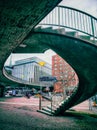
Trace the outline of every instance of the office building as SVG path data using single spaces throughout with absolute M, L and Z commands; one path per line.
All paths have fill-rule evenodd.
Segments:
M 78 78 L 75 72 L 69 64 L 63 59 L 58 55 L 54 55 L 53 57 L 52 55 L 52 76 L 55 76 L 57 79 L 57 81 L 54 86 L 54 90 L 58 92 L 61 92 L 65 90 L 63 89 L 68 90 L 73 90 L 76 85 L 77 87 L 78 82 Z
M 32 84 L 35 83 L 39 84 L 37 83 L 39 83 L 39 78 L 43 76 L 51 76 L 51 65 L 48 63 L 44 61 L 43 60 L 36 57 L 30 57 L 32 58 L 22 59 L 24 60 L 19 60 L 15 62 L 15 65 L 13 65 L 12 73 L 12 77 L 13 76 L 24 81 L 26 81 Z

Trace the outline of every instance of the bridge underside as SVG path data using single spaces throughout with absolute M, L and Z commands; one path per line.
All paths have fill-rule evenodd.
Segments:
M 26 0 L 13 0 L 15 1 L 9 0 L 10 1 L 4 0 L 0 0 L 0 82 L 6 83 L 5 82 L 9 83 L 13 83 L 12 82 L 8 80 L 3 76 L 2 71 L 4 64 L 4 63 L 8 57 L 15 48 L 21 44 L 21 43 L 26 37 L 33 28 L 49 13 L 61 0 Z
M 38 32 L 34 32 L 33 29 L 39 22 L 44 17 L 48 14 L 48 12 L 58 4 L 61 0 L 49 0 L 51 1 L 45 0 L 37 0 L 37 2 L 34 0 L 16 0 L 7 2 L 7 0 L 2 1 L 0 1 L 0 17 L 1 15 L 0 22 L 0 73 L 0 82 L 8 82 L 10 81 L 3 77 L 2 71 L 3 67 L 5 61 L 12 51 L 13 52 L 31 53 L 36 52 L 43 52 L 49 48 L 53 50 L 69 63 L 77 73 L 79 80 L 79 85 L 78 90 L 77 90 L 75 95 L 71 98 L 67 104 L 65 109 L 67 109 L 85 100 L 94 95 L 97 91 L 97 66 L 96 68 L 97 62 L 96 58 L 97 56 L 97 47 L 84 41 L 67 36 L 63 35 L 48 33 Z M 20 44 L 25 45 L 26 45 L 24 48 L 20 47 Z
M 25 53 L 26 52 L 29 50 L 31 52 L 30 46 L 33 48 L 33 44 L 34 46 L 36 42 L 36 50 L 41 49 L 42 52 L 47 49 L 49 48 L 53 50 L 69 63 L 76 72 L 78 76 L 79 80 L 79 86 L 77 91 L 75 95 L 68 104 L 66 109 L 70 108 L 70 107 L 83 101 L 94 95 L 97 91 L 97 66 L 96 68 L 97 62 L 96 58 L 97 56 L 97 48 L 96 46 L 81 40 L 73 38 L 73 36 L 71 39 L 71 37 L 58 34 L 47 33 L 39 32 L 32 32 L 34 33 L 30 33 L 30 34 L 23 42 L 26 46 L 24 49 Z M 14 51 L 19 51 L 19 48 L 18 48 Z M 26 50 L 27 47 L 27 51 Z M 33 53 L 33 49 L 32 50 Z

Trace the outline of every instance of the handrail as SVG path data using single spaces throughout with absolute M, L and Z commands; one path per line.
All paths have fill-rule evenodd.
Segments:
M 69 7 L 63 6 L 57 6 L 54 10 L 45 17 L 40 23 L 40 25 L 46 25 L 57 26 L 71 29 L 82 33 L 90 36 L 97 39 L 97 18 L 96 18 L 93 16 L 85 12 Z
M 73 88 L 73 90 L 71 91 L 72 93 L 69 92 L 69 94 L 68 95 L 66 94 L 66 88 L 65 88 L 65 85 L 62 87 L 61 86 L 57 89 L 57 91 L 55 91 L 52 93 L 52 96 L 51 96 L 51 107 L 52 107 L 52 105 L 54 106 L 54 105 L 56 105 L 56 104 L 53 98 L 55 97 L 55 99 L 58 91 L 62 90 L 62 92 L 59 92 L 60 94 L 59 96 L 61 96 L 61 98 L 60 97 L 58 98 L 58 96 L 57 96 L 57 105 L 59 105 L 62 101 L 66 100 L 68 96 L 72 96 L 72 95 L 75 92 L 75 90 L 77 90 L 79 82 L 76 84 L 76 86 Z M 75 74 L 75 72 L 74 75 L 69 80 L 71 80 Z M 68 89 L 69 89 L 69 86 Z M 59 80 L 60 81 L 60 80 Z M 65 88 L 65 89 L 64 89 Z M 63 90 L 62 89 L 63 89 Z M 64 91 L 65 90 L 65 91 Z
M 97 41 L 97 18 L 96 18 L 93 16 L 85 12 L 75 9 L 71 8 L 72 7 L 61 6 L 57 6 L 56 8 L 41 21 L 39 25 L 45 25 L 50 26 L 54 27 L 52 26 L 56 26 L 59 28 L 57 29 L 65 28 L 65 32 L 73 30 L 73 31 L 77 32 L 79 36 L 85 36 L 83 35 L 87 36 L 87 35 L 89 36 L 91 41 L 90 41 L 91 43 L 93 39 L 93 42 Z M 75 87 L 73 91 L 72 92 L 72 93 L 68 99 L 66 101 L 66 96 L 65 98 L 61 97 L 61 98 L 56 96 L 56 92 L 52 93 L 51 100 L 51 111 L 52 113 L 53 109 L 52 107 L 56 105 L 58 107 L 59 107 L 58 105 L 62 104 L 64 102 L 65 106 L 66 105 L 65 103 L 69 102 L 71 99 L 76 93 L 78 89 L 78 85 L 77 87 Z M 46 31 L 49 31 L 49 29 L 51 33 L 51 28 L 50 28 L 46 28 L 45 32 Z M 54 95 L 56 99 L 57 97 L 57 101 L 55 98 L 56 101 L 54 101 Z M 53 28 L 52 31 L 53 33 Z
M 67 102 L 68 102 L 68 101 L 76 92 L 78 88 L 78 86 L 79 82 L 73 89 L 71 94 L 70 95 L 66 95 L 64 98 L 64 96 L 61 92 L 59 96 L 58 97 L 55 91 L 51 96 L 51 114 L 53 110 L 53 106 L 54 107 L 57 109 L 62 103 Z M 53 97 L 56 96 L 55 98 L 57 99 L 54 99 Z M 59 89 L 60 91 L 60 88 Z

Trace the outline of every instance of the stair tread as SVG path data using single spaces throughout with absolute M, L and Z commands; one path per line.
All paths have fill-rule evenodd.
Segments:
M 75 36 L 76 36 L 77 32 L 75 31 L 66 31 L 66 35 Z
M 59 106 L 52 105 L 52 110 L 56 110 L 58 107 Z M 50 105 L 46 106 L 50 109 L 51 109 L 51 105 L 49 106 Z
M 52 113 L 44 111 L 45 110 L 38 110 L 36 111 L 50 116 L 54 115 Z
M 52 110 L 47 107 L 44 107 L 41 109 L 47 112 L 54 113 L 54 110 Z

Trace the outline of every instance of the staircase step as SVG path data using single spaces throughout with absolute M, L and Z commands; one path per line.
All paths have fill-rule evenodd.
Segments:
M 45 32 L 49 32 L 53 33 L 53 31 L 52 27 L 48 27 L 46 28 L 42 28 L 42 31 Z
M 91 40 L 89 41 L 95 45 L 97 45 L 97 40 L 92 40 L 94 39 Z
M 59 103 L 59 106 L 63 104 L 65 104 L 63 103 L 67 101 L 65 100 L 63 100 L 63 101 Z
M 77 32 L 75 31 L 71 31 L 73 32 L 69 31 L 65 33 L 66 35 L 75 36 L 77 35 Z
M 54 110 L 49 109 L 48 107 L 45 107 L 41 109 L 52 114 L 54 114 Z
M 80 35 L 79 38 L 86 40 L 90 40 L 90 36 L 82 35 Z
M 35 28 L 35 31 L 41 31 L 42 27 L 40 26 L 39 26 Z
M 59 28 L 57 29 L 53 29 L 53 31 L 59 34 L 65 34 L 65 29 L 63 28 Z
M 66 97 L 62 102 L 60 102 L 59 106 L 60 106 L 67 102 L 67 100 L 71 97 L 70 96 Z
M 65 100 L 68 100 L 70 97 L 71 96 L 67 96 Z
M 61 105 L 58 109 L 57 107 L 57 110 L 55 110 L 55 114 L 58 113 L 59 113 L 64 110 L 65 112 L 65 106 L 67 106 L 67 104 L 65 104 Z
M 49 27 L 43 28 L 39 26 L 40 27 L 35 28 L 35 31 L 46 32 L 52 32 L 53 34 L 53 30 L 52 27 Z
M 52 105 L 52 109 L 51 106 L 47 106 L 47 108 L 51 110 L 51 108 L 53 112 L 58 108 L 53 106 Z
M 36 111 L 50 116 L 53 116 L 53 114 L 49 112 L 47 112 L 43 110 L 38 110 Z

